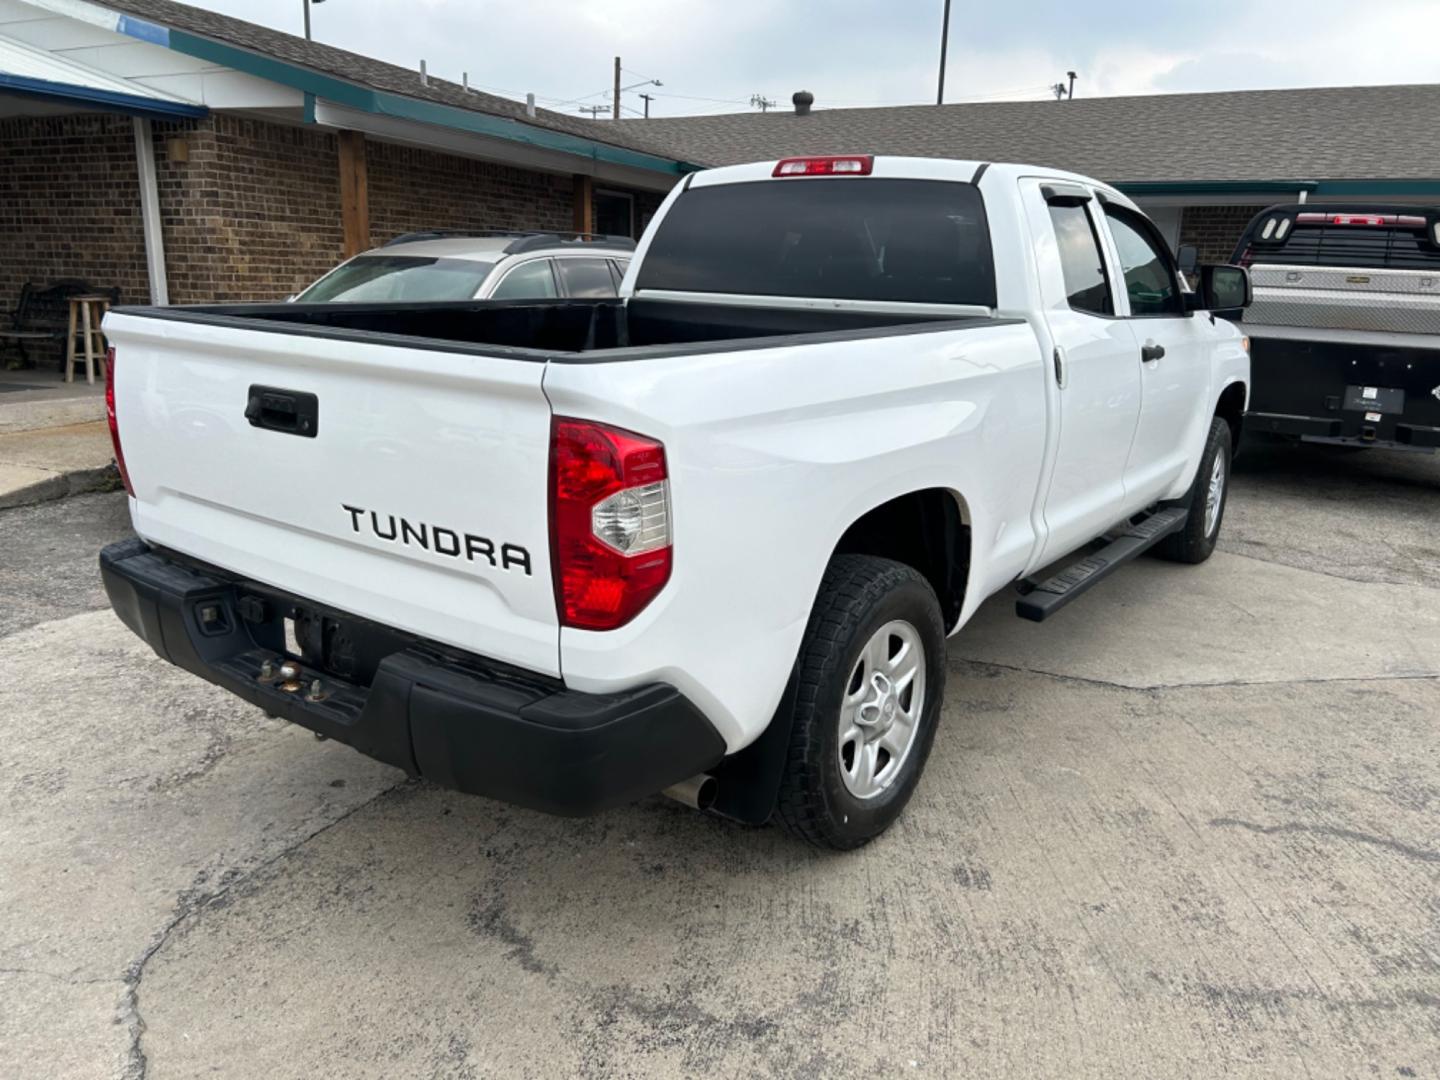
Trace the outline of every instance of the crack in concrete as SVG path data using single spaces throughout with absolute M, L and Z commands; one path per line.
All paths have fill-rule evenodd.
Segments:
M 1268 825 L 1232 818 L 1214 818 L 1207 823 L 1213 827 L 1235 827 L 1263 835 L 1270 835 L 1292 832 L 1328 836 L 1372 845 L 1390 850 L 1409 858 L 1425 862 L 1440 862 L 1440 851 L 1416 847 L 1390 838 L 1339 827 L 1290 822 L 1273 825 Z
M 13 974 L 42 977 L 68 985 L 74 986 L 111 984 L 121 980 L 111 977 L 77 978 L 39 969 L 19 967 L 0 967 L 0 975 L 7 974 Z
M 1086 685 L 1144 693 L 1197 689 L 1232 688 L 1416 681 L 1440 681 L 1440 672 L 1415 672 L 1368 676 L 1324 676 L 1266 679 L 1241 679 L 1136 685 L 1097 677 L 1076 675 L 953 655 L 952 660 L 988 668 L 1039 676 Z
M 188 891 L 180 894 L 173 915 L 121 977 L 126 987 L 119 1008 L 118 1021 L 126 1024 L 130 1041 L 122 1080 L 145 1080 L 148 1062 L 141 1045 L 146 1026 L 139 1008 L 139 988 L 147 964 L 168 942 L 176 930 L 191 918 L 230 893 L 236 885 L 250 880 L 281 860 L 386 796 L 415 782 L 407 778 L 380 791 L 247 870 L 223 873 L 220 887 L 209 892 Z
M 1254 553 L 1239 550 L 1222 543 L 1215 549 L 1229 556 L 1305 573 L 1309 573 L 1348 583 L 1367 585 L 1385 585 L 1403 588 L 1423 589 L 1427 591 L 1440 591 L 1436 586 L 1411 580 L 1392 580 L 1388 577 L 1380 579 L 1354 576 L 1289 562 L 1279 559 L 1266 558 Z M 1230 543 L 1260 544 L 1266 546 L 1258 541 L 1236 539 Z M 1414 557 L 1407 554 L 1405 557 L 1415 562 Z

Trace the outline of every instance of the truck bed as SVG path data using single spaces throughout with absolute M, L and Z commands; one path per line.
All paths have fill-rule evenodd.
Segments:
M 242 304 L 119 308 L 116 314 L 287 334 L 401 345 L 513 358 L 570 362 L 626 360 L 696 352 L 773 345 L 776 337 L 804 336 L 813 340 L 851 338 L 994 324 L 995 318 L 922 313 L 871 312 L 834 308 L 792 308 L 637 299 L 586 300 L 480 301 L 364 304 Z

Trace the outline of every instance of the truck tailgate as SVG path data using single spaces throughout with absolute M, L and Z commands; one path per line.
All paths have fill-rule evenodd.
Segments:
M 546 674 L 558 675 L 558 629 L 549 563 L 547 488 L 550 409 L 542 390 L 544 362 L 453 351 L 259 330 L 116 312 L 105 321 L 115 351 L 116 418 L 134 495 L 133 525 L 144 539 L 267 584 L 381 623 Z M 313 394 L 315 414 L 308 431 L 287 430 L 287 409 L 308 407 Z M 263 406 L 255 427 L 245 414 Z

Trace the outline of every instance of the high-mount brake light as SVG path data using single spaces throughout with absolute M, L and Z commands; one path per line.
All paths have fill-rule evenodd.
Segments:
M 115 396 L 115 349 L 112 345 L 105 352 L 105 398 L 108 426 L 111 437 L 116 463 L 124 489 L 132 497 L 135 493 L 128 472 L 121 443 L 117 419 Z
M 1422 216 L 1387 213 L 1334 213 L 1306 212 L 1298 215 L 1297 221 L 1302 224 L 1319 224 L 1344 226 L 1380 227 L 1390 225 L 1411 228 L 1424 228 L 1427 220 Z
M 672 543 L 667 464 L 662 443 L 631 432 L 588 421 L 557 417 L 552 424 L 550 479 L 551 545 L 557 608 L 562 626 L 591 630 L 609 630 L 625 625 L 649 604 L 669 580 L 672 564 Z
M 874 159 L 872 155 L 843 155 L 841 156 L 797 157 L 784 159 L 777 163 L 772 173 L 774 178 L 812 176 L 868 175 L 872 173 Z

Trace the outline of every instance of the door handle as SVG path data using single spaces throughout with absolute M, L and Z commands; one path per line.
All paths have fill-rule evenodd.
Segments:
M 1157 361 L 1165 356 L 1166 351 L 1162 344 L 1148 343 L 1142 346 L 1141 353 L 1142 361 L 1147 362 Z

